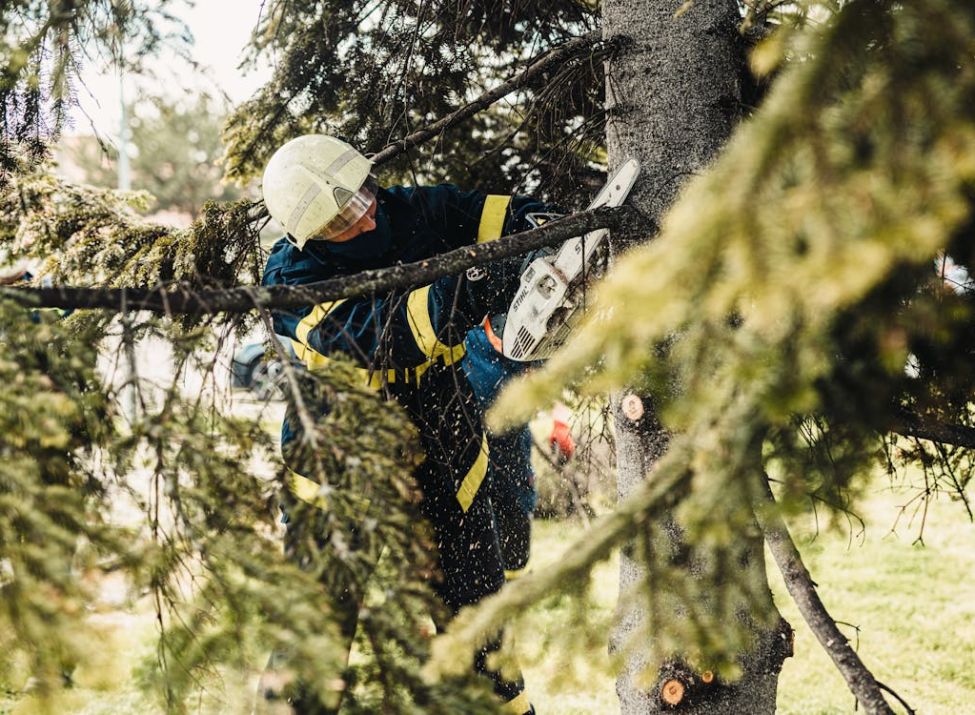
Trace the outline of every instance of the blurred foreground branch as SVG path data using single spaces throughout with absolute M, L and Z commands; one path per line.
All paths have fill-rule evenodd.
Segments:
M 902 411 L 899 424 L 894 427 L 892 431 L 902 435 L 971 449 L 975 449 L 975 428 L 958 424 L 942 423 L 922 418 L 906 411 Z

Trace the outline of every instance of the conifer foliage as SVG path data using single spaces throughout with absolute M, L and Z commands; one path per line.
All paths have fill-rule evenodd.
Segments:
M 876 467 L 916 459 L 932 476 L 925 499 L 943 487 L 967 504 L 965 490 L 971 475 L 972 408 L 975 293 L 952 289 L 939 270 L 947 255 L 973 275 L 973 101 L 975 97 L 975 13 L 965 1 L 932 0 L 918 3 L 848 2 L 823 28 L 800 35 L 762 108 L 738 130 L 712 169 L 689 184 L 653 241 L 624 258 L 598 292 L 594 318 L 543 372 L 512 388 L 495 408 L 495 421 L 517 420 L 573 382 L 590 392 L 646 383 L 660 403 L 666 423 L 679 436 L 632 501 L 620 507 L 630 518 L 607 522 L 583 544 L 593 558 L 605 554 L 610 545 L 636 538 L 653 573 L 669 575 L 668 588 L 693 594 L 683 603 L 709 603 L 691 619 L 712 657 L 737 651 L 735 611 L 748 600 L 749 583 L 739 583 L 713 607 L 709 594 L 694 595 L 695 582 L 666 567 L 674 555 L 647 542 L 644 526 L 671 504 L 667 489 L 689 492 L 678 510 L 691 542 L 709 544 L 725 558 L 698 567 L 719 569 L 734 580 L 734 535 L 749 527 L 751 510 L 764 499 L 760 482 L 767 472 L 783 483 L 783 495 L 795 507 L 810 496 L 843 509 Z M 477 616 L 479 630 L 495 616 L 502 620 L 548 590 L 518 583 Z M 647 601 L 664 655 L 672 649 L 688 652 L 689 633 L 674 630 L 655 593 L 632 595 Z M 927 445 L 897 437 L 891 450 L 888 434 L 918 435 L 924 423 L 953 426 L 961 446 Z M 581 565 L 573 559 L 544 577 L 554 587 Z
M 322 131 L 344 136 L 372 152 L 449 113 L 482 92 L 521 72 L 529 59 L 597 27 L 598 11 L 595 5 L 577 0 L 545 2 L 414 2 L 410 0 L 383 2 L 327 0 L 313 3 L 270 2 L 254 35 L 253 62 L 274 61 L 275 75 L 263 89 L 234 113 L 227 126 L 228 176 L 245 178 L 260 170 L 270 153 L 287 138 L 308 131 Z M 453 181 L 485 190 L 510 191 L 513 186 L 540 187 L 563 200 L 592 193 L 585 180 L 599 175 L 585 161 L 598 156 L 603 139 L 601 51 L 585 50 L 529 85 L 524 91 L 398 161 L 386 170 L 391 178 Z
M 283 554 L 279 504 L 286 474 L 265 424 L 227 416 L 212 390 L 185 395 L 179 380 L 190 369 L 212 374 L 215 350 L 234 332 L 252 327 L 260 316 L 177 316 L 162 319 L 131 313 L 80 312 L 64 317 L 2 302 L 4 462 L 0 475 L 0 547 L 4 684 L 50 700 L 69 684 L 75 667 L 97 656 L 97 638 L 86 625 L 86 614 L 96 599 L 100 574 L 121 569 L 129 576 L 132 592 L 149 594 L 159 629 L 159 643 L 144 679 L 170 713 L 189 710 L 202 691 L 218 698 L 221 687 L 252 689 L 245 678 L 263 670 L 269 652 L 276 653 L 269 685 L 327 703 L 344 690 L 348 712 L 416 712 L 494 712 L 497 701 L 469 677 L 430 684 L 419 677 L 429 647 L 430 619 L 445 620 L 432 588 L 435 552 L 416 509 L 417 492 L 410 475 L 416 461 L 406 417 L 368 390 L 339 362 L 324 375 L 303 376 L 301 389 L 292 394 L 307 421 L 307 472 L 320 479 L 328 511 L 290 503 L 289 549 L 299 560 Z M 0 7 L 8 49 L 0 93 L 4 114 L 0 200 L 0 241 L 5 263 L 29 262 L 39 268 L 39 280 L 86 286 L 158 286 L 178 281 L 190 290 L 255 284 L 264 265 L 257 234 L 267 219 L 262 207 L 246 201 L 207 205 L 190 229 L 177 230 L 144 222 L 136 215 L 150 197 L 67 183 L 54 174 L 49 156 L 81 65 L 78 53 L 102 51 L 122 62 L 121 39 L 151 53 L 170 19 L 151 3 L 34 3 L 29 0 Z M 174 352 L 172 385 L 111 384 L 112 370 L 97 365 L 99 345 L 115 363 L 133 341 L 146 335 L 168 340 Z M 361 656 L 349 666 L 340 604 L 352 589 L 366 601 L 359 627 Z M 144 517 L 124 529 L 113 525 L 119 503 L 134 505 Z M 123 417 L 117 390 L 136 390 L 137 418 Z
M 0 565 L 0 644 L 5 656 L 0 662 L 0 678 L 5 682 L 25 672 L 35 678 L 40 690 L 47 692 L 59 687 L 73 665 L 87 658 L 91 631 L 85 627 L 85 605 L 92 595 L 80 576 L 96 557 L 134 567 L 138 555 L 124 531 L 107 523 L 109 485 L 94 462 L 101 446 L 111 441 L 112 402 L 100 387 L 95 368 L 96 353 L 90 340 L 69 338 L 51 315 L 31 315 L 7 300 L 0 304 L 0 339 L 3 345 L 0 373 L 5 388 L 0 395 Z
M 586 395 L 638 384 L 654 394 L 675 440 L 642 489 L 589 532 L 553 569 L 527 577 L 460 617 L 434 646 L 420 634 L 444 615 L 428 584 L 435 561 L 409 473 L 416 458 L 405 417 L 355 381 L 342 363 L 322 374 L 287 373 L 292 410 L 306 434 L 301 456 L 328 510 L 288 502 L 290 561 L 283 556 L 276 496 L 288 476 L 264 427 L 223 413 L 210 392 L 184 396 L 177 382 L 141 396 L 137 420 L 122 419 L 115 389 L 98 367 L 97 347 L 129 344 L 135 335 L 163 335 L 173 344 L 176 376 L 192 365 L 209 371 L 220 342 L 267 316 L 147 316 L 89 311 L 62 318 L 0 300 L 0 611 L 1 679 L 22 684 L 30 674 L 51 698 L 91 650 L 83 614 L 94 593 L 78 575 L 122 568 L 152 596 L 161 636 L 148 677 L 170 712 L 181 712 L 198 688 L 219 688 L 220 673 L 259 670 L 261 653 L 275 651 L 277 685 L 327 702 L 345 688 L 349 712 L 491 712 L 495 706 L 463 672 L 482 638 L 548 596 L 568 593 L 577 605 L 572 625 L 553 637 L 591 637 L 582 601 L 593 565 L 626 542 L 649 567 L 650 580 L 629 597 L 646 605 L 658 647 L 649 670 L 674 652 L 729 679 L 750 634 L 742 609 L 765 585 L 736 580 L 735 537 L 767 507 L 766 476 L 777 479 L 789 507 L 810 497 L 845 509 L 876 464 L 919 463 L 930 477 L 929 495 L 945 487 L 967 505 L 975 427 L 975 293 L 935 270 L 949 261 L 975 276 L 975 11 L 968 0 L 854 0 L 844 3 L 797 3 L 799 21 L 767 36 L 752 54 L 756 74 L 775 73 L 768 96 L 707 173 L 691 181 L 651 242 L 622 258 L 598 290 L 592 319 L 546 369 L 509 392 L 493 412 L 498 423 L 521 419 L 572 385 Z M 179 231 L 143 223 L 131 212 L 145 197 L 68 184 L 52 175 L 48 149 L 76 88 L 82 53 L 96 49 L 131 64 L 182 33 L 161 2 L 13 0 L 0 5 L 0 255 L 41 262 L 43 277 L 64 284 L 144 288 L 179 281 L 190 290 L 254 285 L 263 261 L 257 234 L 268 218 L 259 203 L 208 204 L 192 227 Z M 354 2 L 267 2 L 253 38 L 251 62 L 275 61 L 275 76 L 226 124 L 227 174 L 239 180 L 253 178 L 278 144 L 305 131 L 331 131 L 375 151 L 463 105 L 560 43 L 598 31 L 598 6 L 587 2 Z M 557 68 L 382 168 L 387 180 L 451 179 L 489 191 L 535 189 L 572 207 L 603 173 L 603 59 L 618 46 L 594 42 Z M 725 592 L 701 594 L 680 559 L 646 525 L 675 509 L 689 542 L 705 544 L 714 558 L 695 567 L 724 574 Z M 344 664 L 350 592 L 366 603 L 360 622 L 361 660 Z M 144 517 L 136 527 L 112 526 L 111 511 L 121 497 L 134 501 Z M 744 29 L 763 26 L 777 2 L 747 2 Z M 685 619 L 668 619 L 677 602 L 708 604 Z M 648 236 L 657 229 L 636 219 L 631 228 Z

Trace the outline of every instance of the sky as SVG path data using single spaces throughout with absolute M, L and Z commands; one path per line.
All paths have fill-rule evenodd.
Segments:
M 131 102 L 143 94 L 179 95 L 183 90 L 206 91 L 216 96 L 225 93 L 234 104 L 248 98 L 271 74 L 270 66 L 257 67 L 245 75 L 237 67 L 242 56 L 242 51 L 259 16 L 263 0 L 197 0 L 193 6 L 184 0 L 175 0 L 169 8 L 172 13 L 187 23 L 195 41 L 190 50 L 191 58 L 207 69 L 202 73 L 169 51 L 146 61 L 155 78 L 127 77 L 125 85 L 126 99 Z M 106 138 L 115 137 L 119 128 L 120 86 L 118 75 L 113 69 L 102 73 L 96 63 L 91 63 L 83 73 L 84 85 L 77 88 L 79 106 L 71 111 L 68 134 L 90 134 L 95 132 Z

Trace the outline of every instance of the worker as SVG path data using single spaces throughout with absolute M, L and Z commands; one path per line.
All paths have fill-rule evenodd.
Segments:
M 344 354 L 358 363 L 364 379 L 401 405 L 417 428 L 426 458 L 413 474 L 423 493 L 421 509 L 435 530 L 442 580 L 434 587 L 452 612 L 499 590 L 505 579 L 495 520 L 485 486 L 489 457 L 481 412 L 460 367 L 466 333 L 488 315 L 504 312 L 518 284 L 522 259 L 508 259 L 444 278 L 399 295 L 348 298 L 272 314 L 275 332 L 290 339 L 298 357 L 312 370 L 324 366 L 332 355 Z M 326 135 L 304 135 L 284 144 L 272 157 L 265 170 L 262 189 L 267 209 L 288 233 L 273 246 L 264 271 L 263 285 L 302 285 L 357 272 L 421 260 L 461 246 L 488 241 L 529 228 L 528 215 L 547 209 L 531 197 L 492 195 L 444 184 L 430 187 L 378 186 L 371 175 L 372 163 L 348 143 Z M 533 713 L 520 678 L 511 681 L 487 667 L 488 648 L 476 655 L 474 668 L 491 678 L 509 713 Z M 294 438 L 294 420 L 285 422 L 282 452 Z M 307 477 L 296 474 L 292 484 L 296 495 L 306 488 Z
M 498 532 L 506 579 L 510 580 L 519 577 L 527 567 L 531 549 L 531 525 L 538 498 L 535 472 L 532 463 L 533 436 L 527 423 L 498 434 L 488 434 L 489 454 L 489 477 L 487 482 Z M 504 321 L 504 314 L 485 317 L 483 324 L 468 332 L 465 343 L 464 371 L 483 412 L 489 409 L 507 381 L 537 364 L 510 360 L 503 355 L 500 335 Z M 568 422 L 570 413 L 565 405 L 558 402 L 551 412 L 552 424 L 547 443 L 554 464 L 562 466 L 572 458 L 575 446 Z M 538 215 L 530 215 L 528 219 L 532 225 L 540 224 Z

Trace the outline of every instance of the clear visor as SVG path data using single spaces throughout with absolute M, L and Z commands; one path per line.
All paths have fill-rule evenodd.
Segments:
M 340 210 L 338 214 L 310 237 L 309 240 L 328 240 L 345 232 L 359 221 L 366 213 L 376 198 L 378 188 L 374 179 L 370 176 L 360 188 Z M 289 234 L 286 238 L 293 245 L 298 246 L 297 242 Z
M 326 240 L 345 232 L 359 221 L 366 213 L 376 198 L 377 187 L 375 181 L 370 177 L 341 209 L 338 215 L 326 224 L 323 228 L 316 232 L 315 237 Z

